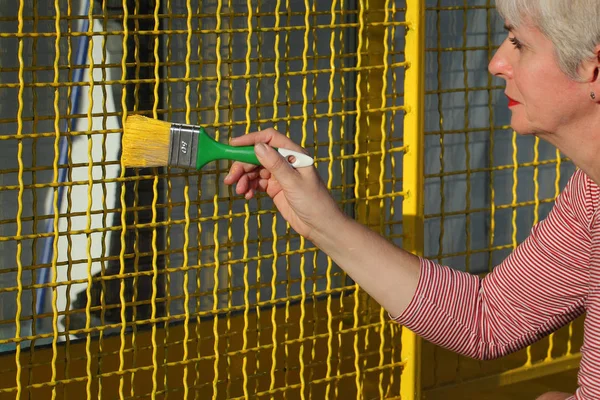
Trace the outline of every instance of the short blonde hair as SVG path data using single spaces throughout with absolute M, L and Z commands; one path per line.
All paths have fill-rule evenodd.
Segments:
M 533 23 L 554 45 L 558 63 L 562 71 L 574 80 L 579 81 L 583 80 L 579 74 L 579 68 L 584 61 L 596 58 L 595 48 L 600 42 L 600 0 L 496 0 L 496 7 L 501 16 L 511 25 L 518 27 L 526 21 Z

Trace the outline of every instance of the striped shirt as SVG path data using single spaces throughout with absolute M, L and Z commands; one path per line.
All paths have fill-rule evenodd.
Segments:
M 429 341 L 469 357 L 486 360 L 503 356 L 521 349 L 541 339 L 585 313 L 584 340 L 581 350 L 582 357 L 578 379 L 579 388 L 571 399 L 589 400 L 600 399 L 600 220 L 600 188 L 579 169 L 558 197 L 552 210 L 546 219 L 534 226 L 529 237 L 502 263 L 483 279 L 468 273 L 457 271 L 421 258 L 421 272 L 416 293 L 406 310 L 395 320 Z

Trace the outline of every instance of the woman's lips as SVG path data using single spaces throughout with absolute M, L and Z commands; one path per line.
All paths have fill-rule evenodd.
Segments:
M 507 96 L 509 102 L 508 103 L 508 108 L 513 107 L 520 104 L 519 102 Z

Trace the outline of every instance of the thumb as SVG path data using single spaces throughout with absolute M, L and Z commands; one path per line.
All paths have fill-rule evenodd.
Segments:
M 273 148 L 263 143 L 257 143 L 255 146 L 255 152 L 258 159 L 262 166 L 268 170 L 283 187 L 287 186 L 291 180 L 296 178 L 296 172 L 292 166 L 288 163 L 286 159 Z

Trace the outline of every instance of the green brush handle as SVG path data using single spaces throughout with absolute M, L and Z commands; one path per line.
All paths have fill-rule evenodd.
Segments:
M 253 164 L 256 165 L 260 165 L 254 151 L 254 146 L 232 146 L 220 143 L 211 138 L 202 127 L 199 127 L 197 158 L 196 167 L 198 170 L 205 166 L 207 163 L 218 160 L 225 159 Z

